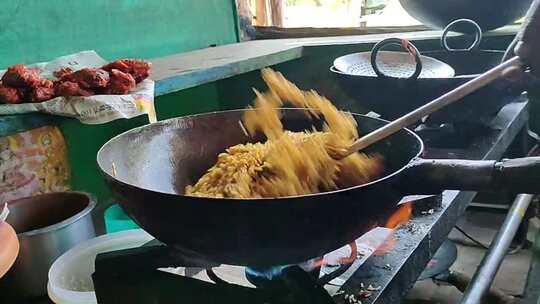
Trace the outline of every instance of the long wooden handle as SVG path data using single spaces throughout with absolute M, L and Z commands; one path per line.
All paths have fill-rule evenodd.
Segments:
M 512 66 L 521 65 L 520 59 L 516 56 L 473 79 L 448 92 L 441 96 L 409 113 L 370 133 L 360 138 L 352 144 L 348 150 L 346 156 L 361 150 L 385 138 L 410 125 L 427 115 L 431 114 L 444 107 L 455 102 L 485 86 L 494 80 L 500 77 L 503 71 Z

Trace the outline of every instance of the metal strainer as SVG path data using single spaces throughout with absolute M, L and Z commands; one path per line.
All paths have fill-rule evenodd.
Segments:
M 390 38 L 381 41 L 374 46 L 371 52 L 364 52 L 351 54 L 337 58 L 334 62 L 334 67 L 338 70 L 349 75 L 375 77 L 408 78 L 414 79 L 419 78 L 449 78 L 455 75 L 454 69 L 446 63 L 430 57 L 421 55 L 416 47 L 409 41 L 405 39 L 394 38 Z M 386 51 L 381 51 L 382 48 L 390 44 L 395 45 L 399 45 L 408 52 Z

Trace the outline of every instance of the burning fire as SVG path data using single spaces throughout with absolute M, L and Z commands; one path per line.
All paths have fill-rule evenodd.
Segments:
M 367 247 L 372 248 L 373 255 L 380 256 L 389 252 L 395 248 L 396 240 L 393 232 L 402 225 L 408 222 L 412 215 L 412 203 L 408 202 L 401 205 L 395 213 L 393 213 L 384 226 L 384 228 L 378 227 L 375 225 L 370 233 L 365 234 L 360 244 L 360 247 L 365 248 Z M 312 260 L 309 266 L 305 266 L 311 270 L 322 267 L 329 264 L 348 265 L 354 263 L 358 258 L 359 254 L 362 255 L 362 254 L 357 241 L 348 244 L 349 250 L 344 249 L 347 247 L 339 249 L 320 259 Z
M 388 220 L 385 225 L 385 228 L 394 229 L 395 229 L 404 224 L 408 222 L 412 215 L 412 205 L 411 201 L 406 203 L 402 204 L 396 212 L 391 215 L 391 216 Z
M 396 212 L 392 214 L 385 224 L 385 228 L 392 229 L 391 233 L 383 243 L 378 247 L 374 253 L 374 255 L 378 256 L 382 256 L 391 251 L 395 248 L 396 242 L 394 231 L 402 225 L 408 222 L 412 215 L 412 205 L 411 201 L 406 203 L 402 204 Z

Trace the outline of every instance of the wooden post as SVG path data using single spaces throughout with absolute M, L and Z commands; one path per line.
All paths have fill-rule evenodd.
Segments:
M 250 20 L 254 19 L 253 18 L 250 8 L 249 4 L 249 0 L 237 0 L 237 4 L 238 14 L 240 16 L 242 16 Z
M 253 29 L 254 18 L 250 6 L 250 0 L 236 0 L 238 14 L 239 22 L 239 41 L 246 41 L 250 40 L 254 38 Z
M 283 0 L 269 0 L 270 2 L 270 6 L 272 26 L 281 27 L 283 27 L 284 22 L 283 9 L 284 3 L 283 5 Z
M 256 17 L 255 22 L 257 26 L 267 26 L 268 24 L 268 18 L 267 1 L 265 0 L 257 0 L 255 1 L 256 5 Z
M 361 17 L 360 27 L 366 27 L 367 25 L 366 21 L 363 20 L 363 17 L 367 15 L 367 0 L 362 0 L 361 2 L 360 19 Z

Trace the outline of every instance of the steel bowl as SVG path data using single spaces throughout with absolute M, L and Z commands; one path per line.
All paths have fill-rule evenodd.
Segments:
M 17 231 L 20 244 L 20 249 L 18 257 L 12 267 L 0 281 L 0 303 L 4 303 L 3 299 L 25 299 L 47 295 L 46 288 L 49 268 L 59 256 L 82 241 L 95 237 L 95 232 L 91 214 L 96 204 L 95 200 L 89 194 L 78 192 L 59 192 L 28 197 L 8 202 L 10 214 L 6 221 Z

